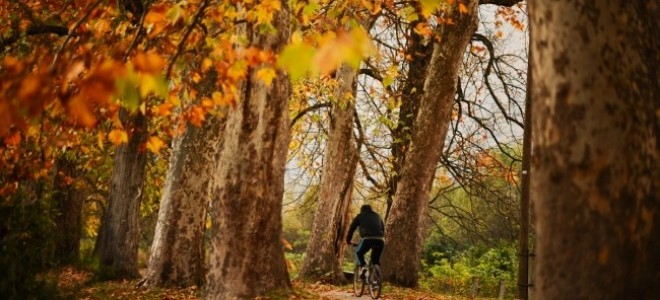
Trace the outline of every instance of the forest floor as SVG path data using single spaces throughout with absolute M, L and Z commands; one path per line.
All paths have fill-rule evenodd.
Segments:
M 181 289 L 151 288 L 137 288 L 137 280 L 99 281 L 95 280 L 92 272 L 82 269 L 69 267 L 50 273 L 49 277 L 56 279 L 58 288 L 64 298 L 69 299 L 127 299 L 150 300 L 160 299 L 165 300 L 186 300 L 201 299 L 202 291 L 196 287 Z M 286 296 L 277 296 L 262 299 L 321 299 L 328 300 L 351 299 L 370 299 L 367 294 L 359 298 L 352 295 L 352 286 L 335 286 L 317 283 L 310 283 L 293 280 L 293 293 Z M 446 300 L 463 299 L 458 297 L 430 294 L 415 290 L 392 287 L 385 285 L 381 299 L 388 300 L 410 299 L 421 300 L 429 300 L 433 299 Z

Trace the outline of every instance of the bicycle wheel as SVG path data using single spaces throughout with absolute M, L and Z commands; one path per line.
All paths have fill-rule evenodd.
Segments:
M 356 297 L 360 297 L 363 294 L 365 286 L 365 281 L 361 278 L 360 273 L 360 266 L 356 263 L 354 271 L 353 286 L 354 293 Z
M 369 288 L 370 296 L 374 299 L 378 299 L 381 295 L 382 288 L 383 284 L 382 277 L 382 273 L 381 269 L 379 265 L 374 265 L 372 269 L 371 270 L 369 277 Z

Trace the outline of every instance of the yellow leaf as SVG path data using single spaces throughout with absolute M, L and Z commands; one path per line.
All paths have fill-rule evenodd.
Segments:
M 219 105 L 224 105 L 224 106 L 233 104 L 233 97 L 231 94 L 227 93 L 223 94 L 219 92 L 213 92 L 212 97 L 214 104 Z
M 97 144 L 100 149 L 104 149 L 105 136 L 104 135 L 102 132 L 99 132 L 97 135 Z
M 208 71 L 213 65 L 213 61 L 212 60 L 208 58 L 204 58 L 203 63 L 202 61 L 202 66 L 201 70 L 204 72 Z
M 297 80 L 311 70 L 312 62 L 316 52 L 315 48 L 301 41 L 299 42 L 294 42 L 285 47 L 279 56 L 278 61 L 278 66 L 282 67 L 287 70 L 288 73 L 292 80 Z
M 443 1 L 441 0 L 420 0 L 422 15 L 427 18 L 440 7 Z
M 127 133 L 123 130 L 117 129 L 113 129 L 108 135 L 108 140 L 112 142 L 115 145 L 120 145 L 120 144 L 128 142 L 128 138 Z
M 159 137 L 155 136 L 151 136 L 148 140 L 146 146 L 146 148 L 155 154 L 158 154 L 160 150 L 165 144 Z
M 268 67 L 264 67 L 257 71 L 256 76 L 259 80 L 263 81 L 267 86 L 270 86 L 273 80 L 276 76 L 276 73 L 274 69 Z
M 141 98 L 146 98 L 152 91 L 156 95 L 163 98 L 167 97 L 167 84 L 164 78 L 160 75 L 149 75 L 143 74 L 140 77 L 140 82 L 139 89 Z

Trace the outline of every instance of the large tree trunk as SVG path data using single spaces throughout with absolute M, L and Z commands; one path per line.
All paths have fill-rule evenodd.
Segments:
M 181 286 L 202 285 L 204 278 L 204 236 L 205 217 L 217 159 L 217 154 L 222 144 L 222 130 L 225 122 L 214 118 L 205 122 L 201 129 L 189 124 L 182 136 L 175 138 L 167 177 L 160 204 L 157 224 L 151 250 L 147 273 L 143 281 L 144 285 L 169 286 Z
M 143 148 L 147 134 L 147 118 L 140 113 L 128 116 L 126 110 L 120 110 L 120 116 L 124 123 L 124 128 L 128 129 L 129 141 L 117 147 L 109 191 L 108 206 L 103 217 L 95 248 L 95 254 L 99 260 L 101 277 L 108 279 L 115 278 L 133 278 L 138 276 L 138 264 L 139 210 L 144 187 L 146 160 L 146 153 Z
M 392 154 L 393 158 L 393 173 L 388 182 L 387 203 L 385 218 L 387 220 L 393 203 L 405 157 L 409 148 L 414 128 L 414 121 L 417 115 L 421 98 L 423 94 L 426 75 L 433 51 L 433 43 L 427 43 L 422 36 L 414 33 L 414 27 L 422 21 L 414 21 L 409 27 L 409 32 L 411 35 L 410 44 L 406 54 L 413 58 L 409 63 L 406 79 L 401 95 L 401 100 L 398 123 L 393 132 Z
M 290 285 L 281 239 L 281 208 L 284 189 L 284 171 L 289 139 L 288 100 L 290 93 L 290 84 L 287 76 L 280 71 L 269 87 L 256 77 L 256 70 L 250 69 L 246 80 L 241 88 L 243 94 L 235 109 L 229 113 L 225 133 L 225 139 L 217 171 L 218 183 L 213 192 L 211 210 L 213 219 L 210 269 L 207 275 L 207 299 L 227 299 L 248 298 L 266 294 L 273 291 L 290 289 Z M 247 24 L 247 36 L 255 46 L 278 53 L 289 40 L 289 15 L 287 2 L 283 1 L 281 9 L 273 18 L 278 33 L 261 35 L 251 24 Z
M 349 223 L 349 213 L 355 172 L 357 164 L 357 149 L 353 137 L 353 122 L 355 110 L 353 98 L 355 94 L 355 80 L 358 72 L 348 65 L 344 65 L 336 72 L 341 83 L 336 93 L 332 109 L 332 116 L 324 160 L 318 204 L 311 235 L 307 246 L 303 263 L 299 276 L 308 279 L 317 279 L 329 280 L 339 284 L 346 280 L 342 268 L 344 250 L 346 245 L 344 241 Z M 347 99 L 346 95 L 352 95 Z
M 54 186 L 53 199 L 57 208 L 56 226 L 55 257 L 59 263 L 68 264 L 76 262 L 79 256 L 79 252 L 80 240 L 82 232 L 82 217 L 83 195 L 74 185 L 74 181 L 78 176 L 79 172 L 76 165 L 76 161 L 70 157 L 72 153 L 63 153 L 57 158 L 55 166 L 56 170 L 54 181 Z
M 468 43 L 477 26 L 477 1 L 470 1 L 467 6 L 468 12 L 464 14 L 459 13 L 457 8 L 454 8 L 452 18 L 456 24 L 452 26 L 445 26 L 441 42 L 435 45 L 424 86 L 424 92 L 416 119 L 410 149 L 404 162 L 399 183 L 391 211 L 386 223 L 386 243 L 383 260 L 383 270 L 385 278 L 399 285 L 412 287 L 417 285 L 425 229 L 426 210 L 428 206 L 428 199 L 434 176 L 436 167 L 444 142 L 448 128 L 451 109 L 453 105 L 460 63 Z
M 658 102 L 660 90 L 657 74 L 659 41 L 653 37 L 659 27 L 659 4 L 653 1 L 628 1 L 580 0 L 576 1 L 534 1 L 530 7 L 533 60 L 533 154 L 532 193 L 535 208 L 538 252 L 535 293 L 538 299 L 655 299 L 660 293 L 660 197 L 658 155 Z

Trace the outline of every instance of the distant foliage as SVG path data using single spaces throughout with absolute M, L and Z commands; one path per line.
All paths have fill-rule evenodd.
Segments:
M 430 263 L 425 259 L 423 263 L 423 277 L 421 285 L 434 292 L 453 294 L 467 297 L 468 296 L 498 297 L 500 280 L 504 281 L 509 295 L 513 295 L 516 285 L 517 258 L 515 245 L 502 245 L 501 247 L 484 250 L 476 246 L 453 255 L 441 252 L 425 253 L 430 257 L 441 258 Z
M 50 206 L 50 195 L 45 189 L 46 185 L 44 180 L 38 180 L 29 186 L 19 187 L 13 195 L 3 198 L 0 202 L 0 270 L 2 270 L 2 280 L 0 280 L 0 299 L 27 299 L 31 298 L 40 299 L 45 296 L 52 295 L 54 291 L 54 286 L 38 275 L 53 265 L 54 242 L 53 235 L 55 228 L 54 218 L 55 213 Z

